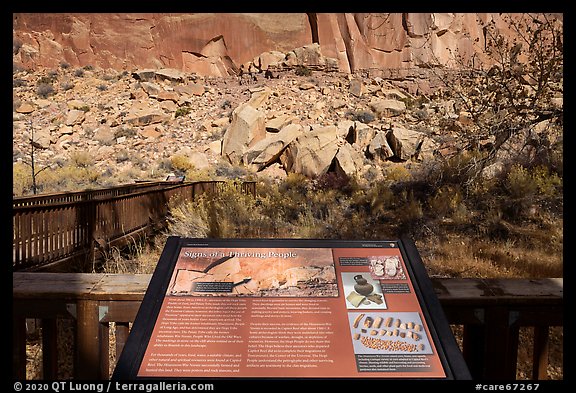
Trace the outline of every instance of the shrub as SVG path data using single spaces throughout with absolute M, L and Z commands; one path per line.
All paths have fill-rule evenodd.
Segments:
M 412 175 L 410 171 L 404 166 L 397 164 L 393 164 L 388 166 L 384 173 L 385 179 L 390 182 L 398 182 L 407 181 L 412 179 Z
M 66 62 L 62 62 L 61 61 L 60 66 L 62 69 L 66 69 L 70 68 L 70 64 Z
M 42 98 L 46 98 L 51 95 L 55 93 L 53 86 L 50 84 L 45 83 L 41 83 L 37 85 L 37 89 L 36 91 L 38 96 Z
M 75 166 L 79 168 L 86 168 L 94 164 L 94 160 L 93 156 L 89 153 L 84 151 L 81 151 L 77 152 L 73 152 L 70 156 L 70 163 Z
M 440 187 L 433 196 L 429 198 L 428 203 L 433 214 L 433 215 L 443 217 L 455 212 L 458 207 L 462 202 L 463 198 L 457 186 L 453 185 L 445 185 Z
M 116 139 L 121 137 L 125 137 L 128 138 L 133 137 L 137 134 L 137 130 L 127 127 L 123 126 L 118 129 L 117 129 L 114 134 L 114 138 Z
M 46 84 L 51 84 L 54 82 L 54 78 L 50 76 L 43 76 L 39 78 L 37 82 L 37 85 Z
M 21 196 L 27 194 L 31 189 L 32 185 L 31 168 L 27 165 L 21 162 L 13 163 L 13 195 L 17 196 Z
M 176 172 L 180 174 L 185 174 L 186 172 L 194 167 L 187 157 L 178 154 L 173 156 L 170 159 L 170 165 L 172 169 Z
M 186 106 L 184 106 L 178 108 L 175 113 L 175 118 L 179 118 L 178 117 L 187 115 L 191 112 L 191 108 Z
M 126 150 L 122 150 L 117 152 L 115 159 L 116 157 L 116 162 L 119 163 L 124 162 L 129 160 L 129 156 L 127 151 Z
M 312 72 L 313 71 L 304 65 L 297 65 L 295 68 L 295 74 L 298 76 L 311 76 Z
M 350 115 L 352 120 L 361 122 L 365 124 L 367 124 L 375 120 L 375 118 L 374 114 L 368 111 L 358 111 L 360 112 L 356 112 L 350 113 Z
M 79 77 L 83 77 L 84 75 L 84 69 L 82 68 L 77 68 L 74 72 L 74 76 Z
M 537 196 L 550 197 L 555 196 L 562 181 L 557 174 L 549 172 L 548 168 L 540 166 L 530 169 L 517 164 L 512 166 L 506 177 L 504 185 L 506 190 L 512 198 L 530 200 Z
M 214 172 L 217 177 L 233 180 L 244 177 L 248 174 L 245 168 L 238 166 L 234 166 L 229 163 L 222 160 L 214 169 Z
M 97 86 L 98 90 L 103 91 L 105 91 L 109 88 L 106 85 L 102 84 L 101 84 Z

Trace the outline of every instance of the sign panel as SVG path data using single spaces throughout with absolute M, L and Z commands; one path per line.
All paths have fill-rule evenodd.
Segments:
M 413 244 L 406 240 L 382 241 L 267 240 L 222 240 L 190 239 L 170 237 L 166 245 L 114 374 L 117 379 L 164 378 L 386 378 L 469 379 L 469 374 Z

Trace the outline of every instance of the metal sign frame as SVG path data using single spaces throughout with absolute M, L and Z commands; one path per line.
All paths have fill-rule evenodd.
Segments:
M 160 315 L 162 307 L 170 287 L 176 280 L 175 269 L 182 258 L 183 250 L 229 249 L 264 249 L 301 250 L 305 249 L 322 250 L 329 249 L 333 252 L 342 252 L 342 249 L 365 250 L 375 250 L 387 248 L 397 248 L 405 269 L 406 280 L 410 282 L 420 307 L 425 337 L 432 346 L 443 371 L 444 376 L 421 376 L 414 372 L 409 379 L 430 380 L 465 380 L 472 379 L 441 305 L 433 290 L 431 282 L 414 243 L 411 239 L 405 238 L 393 240 L 365 240 L 269 239 L 201 239 L 171 236 L 167 240 L 135 320 L 123 351 L 119 358 L 112 377 L 113 380 L 147 380 L 196 379 L 201 378 L 207 380 L 264 380 L 273 381 L 281 379 L 288 380 L 326 380 L 397 379 L 407 380 L 402 373 L 360 373 L 356 376 L 347 375 L 341 378 L 333 375 L 315 376 L 309 377 L 305 374 L 286 376 L 275 375 L 271 376 L 240 375 L 234 376 L 227 374 L 222 377 L 211 375 L 189 375 L 185 373 L 177 376 L 169 375 L 140 375 L 140 370 Z M 342 267 L 337 271 L 342 275 L 338 280 L 338 298 L 342 299 L 345 295 L 342 288 L 345 274 L 352 275 L 341 271 Z M 212 262 L 208 268 L 225 261 L 229 256 L 216 263 Z M 341 263 L 336 261 L 334 257 L 334 266 Z M 349 315 L 355 314 L 347 310 Z M 363 378 L 368 374 L 371 378 Z M 369 268 L 363 266 L 364 271 Z M 235 283 L 228 286 L 239 285 Z

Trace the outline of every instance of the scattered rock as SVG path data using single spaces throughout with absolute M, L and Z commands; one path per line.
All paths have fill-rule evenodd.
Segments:
M 362 80 L 358 78 L 353 78 L 350 82 L 349 92 L 353 95 L 357 97 L 361 97 L 365 89 L 364 90 L 364 85 Z
M 85 119 L 85 112 L 80 110 L 74 109 L 68 112 L 65 122 L 66 125 L 71 126 L 78 124 L 81 124 Z
M 391 99 L 380 99 L 376 98 L 370 101 L 369 105 L 372 110 L 381 117 L 385 117 L 396 116 L 403 114 L 406 110 L 406 104 L 402 101 Z
M 28 114 L 34 112 L 35 108 L 31 103 L 25 102 L 26 103 L 22 103 L 16 110 L 17 113 Z

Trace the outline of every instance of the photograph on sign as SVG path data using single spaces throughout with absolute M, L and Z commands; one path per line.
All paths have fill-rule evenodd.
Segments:
M 379 283 L 371 278 L 366 272 L 343 272 L 341 275 L 348 308 L 356 309 L 359 308 L 369 308 L 386 309 L 386 303 L 381 290 Z

